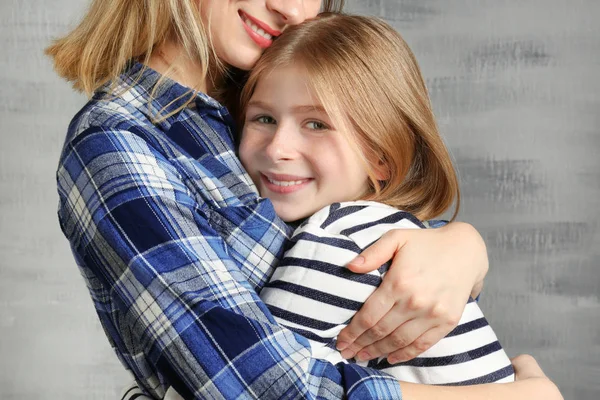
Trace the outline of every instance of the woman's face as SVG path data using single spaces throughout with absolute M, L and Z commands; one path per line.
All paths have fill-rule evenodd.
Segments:
M 321 0 L 199 0 L 203 19 L 209 32 L 216 55 L 223 63 L 245 70 L 251 69 L 261 55 L 263 50 L 271 45 L 273 38 L 281 34 L 287 25 L 293 25 L 298 24 L 309 18 L 315 17 L 321 8 Z
M 262 196 L 271 200 L 278 215 L 285 221 L 294 221 L 311 215 L 323 207 L 336 202 L 356 200 L 368 191 L 368 173 L 359 155 L 351 145 L 344 131 L 338 130 L 310 88 L 310 77 L 302 70 L 292 65 L 270 71 L 260 78 L 247 107 L 239 153 L 241 160 Z

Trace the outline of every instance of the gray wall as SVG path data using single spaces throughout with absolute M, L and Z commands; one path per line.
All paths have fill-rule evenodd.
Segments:
M 487 241 L 492 267 L 481 304 L 511 356 L 525 351 L 536 356 L 547 373 L 558 383 L 566 399 L 593 400 L 600 398 L 600 212 L 600 78 L 600 2 L 596 0 L 350 0 L 349 10 L 386 17 L 405 37 L 418 56 L 429 85 L 439 123 L 460 169 L 464 200 L 461 218 L 475 225 Z M 95 316 L 91 302 L 56 222 L 55 166 L 67 123 L 84 101 L 55 76 L 41 51 L 50 38 L 68 30 L 86 5 L 84 0 L 1 0 L 0 9 L 0 197 L 0 399 L 114 399 L 127 378 L 108 345 Z

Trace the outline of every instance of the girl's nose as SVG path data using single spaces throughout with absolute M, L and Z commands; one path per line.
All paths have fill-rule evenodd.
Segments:
M 273 162 L 277 162 L 296 159 L 298 153 L 295 139 L 293 134 L 286 134 L 285 130 L 280 126 L 272 137 L 270 142 L 267 145 L 265 149 L 266 154 Z

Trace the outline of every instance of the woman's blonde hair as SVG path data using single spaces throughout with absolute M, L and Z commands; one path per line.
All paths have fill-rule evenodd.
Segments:
M 244 111 L 261 77 L 278 68 L 294 65 L 304 69 L 314 91 L 336 126 L 352 135 L 349 139 L 362 157 L 369 175 L 371 189 L 363 199 L 378 201 L 410 212 L 424 220 L 439 216 L 456 202 L 452 220 L 456 217 L 461 202 L 457 176 L 448 151 L 438 131 L 427 90 L 415 57 L 401 36 L 390 26 L 376 18 L 330 13 L 324 13 L 317 18 L 287 29 L 281 37 L 264 53 L 251 73 L 242 92 L 240 110 Z
M 211 70 L 211 62 L 215 63 L 218 71 L 222 73 L 222 67 L 213 55 L 208 33 L 208 27 L 204 26 L 196 3 L 202 5 L 202 1 L 188 0 L 93 0 L 83 19 L 76 28 L 63 37 L 58 39 L 46 49 L 46 53 L 54 59 L 54 66 L 59 75 L 72 83 L 75 89 L 90 95 L 103 84 L 116 79 L 132 59 L 136 59 L 147 64 L 153 49 L 168 39 L 174 39 L 181 44 L 186 54 L 190 59 L 200 62 L 203 68 L 199 81 L 206 79 Z M 343 0 L 324 0 L 324 10 L 340 10 L 343 5 Z

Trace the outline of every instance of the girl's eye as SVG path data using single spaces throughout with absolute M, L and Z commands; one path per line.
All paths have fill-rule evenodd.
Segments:
M 274 124 L 276 123 L 275 119 L 269 116 L 266 116 L 262 115 L 264 116 L 259 116 L 254 120 L 262 124 Z
M 306 124 L 306 125 L 308 129 L 315 130 L 325 130 L 330 128 L 325 124 L 323 122 L 317 121 L 311 121 Z

